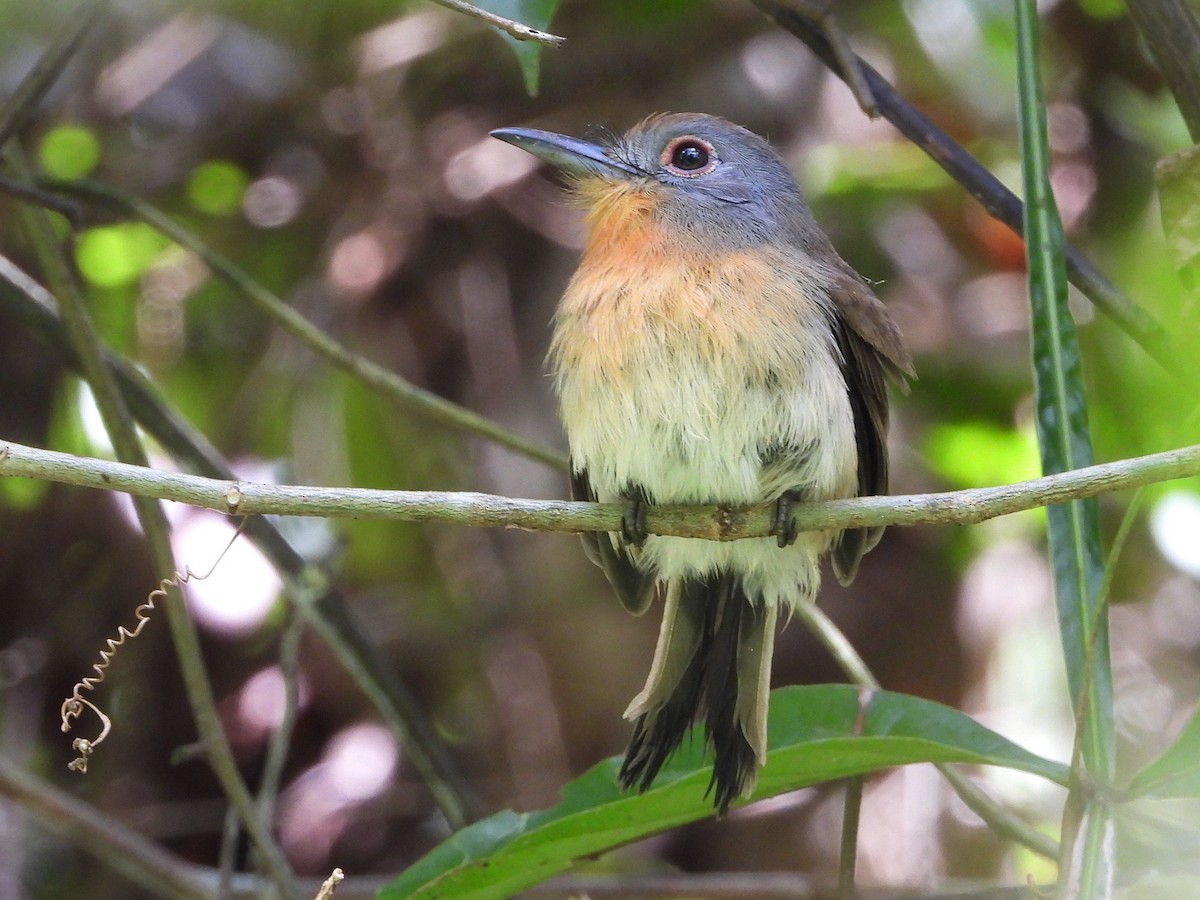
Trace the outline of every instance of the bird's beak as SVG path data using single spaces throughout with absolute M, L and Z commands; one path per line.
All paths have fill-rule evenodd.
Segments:
M 646 175 L 643 171 L 621 160 L 612 157 L 603 147 L 587 141 L 551 132 L 521 128 L 502 128 L 491 131 L 490 135 L 518 147 L 569 174 L 579 176 L 595 176 L 611 179 L 625 179 Z

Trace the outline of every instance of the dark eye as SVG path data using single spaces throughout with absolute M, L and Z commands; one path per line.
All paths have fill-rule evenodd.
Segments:
M 708 164 L 709 158 L 707 150 L 701 145 L 694 143 L 685 143 L 676 147 L 672 155 L 672 164 L 679 169 L 686 171 L 692 171 L 702 168 Z
M 711 144 L 696 137 L 683 137 L 673 141 L 664 149 L 662 163 L 673 174 L 688 177 L 692 177 L 705 174 L 715 167 L 717 160 L 715 151 Z

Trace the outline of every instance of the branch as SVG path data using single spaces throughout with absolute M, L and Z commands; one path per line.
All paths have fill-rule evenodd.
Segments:
M 535 42 L 548 46 L 561 46 L 565 41 L 564 37 L 541 31 L 519 22 L 498 15 L 461 0 L 432 0 L 440 5 L 483 21 L 503 31 L 518 40 Z
M 880 114 L 922 150 L 983 205 L 990 214 L 1018 234 L 1022 234 L 1023 207 L 1021 201 L 975 158 L 897 92 L 889 82 L 861 58 L 855 57 L 858 71 L 866 82 Z M 1068 245 L 1066 250 L 1068 279 L 1179 382 L 1193 396 L 1200 395 L 1193 354 L 1185 353 L 1160 322 L 1126 295 L 1096 269 L 1092 262 L 1075 247 Z M 824 36 L 824 25 L 787 4 L 784 0 L 751 0 L 782 28 L 800 39 L 830 71 L 846 80 L 834 50 Z
M 25 771 L 13 761 L 0 754 L 0 794 L 19 805 L 48 832 L 85 850 L 122 873 L 128 879 L 156 896 L 194 900 L 201 900 L 212 895 L 205 887 L 201 874 L 204 870 L 183 861 L 121 823 L 48 783 Z
M 1184 0 L 1129 0 L 1127 7 L 1131 17 L 1168 84 L 1193 140 L 1200 143 L 1200 26 L 1195 13 Z
M 91 33 L 98 18 L 106 5 L 105 0 L 98 2 L 84 2 L 72 17 L 72 21 L 38 60 L 31 71 L 22 80 L 0 109 L 0 147 L 7 143 L 27 122 L 68 65 L 84 39 Z
M 555 532 L 619 531 L 625 508 L 619 504 L 531 500 L 468 492 L 401 491 L 260 484 L 199 477 L 0 442 L 0 475 L 26 477 L 175 501 L 236 515 L 287 515 L 434 522 Z M 1180 449 L 1102 464 L 1004 486 L 905 496 L 858 498 L 796 505 L 794 516 L 798 531 L 829 530 L 887 525 L 970 524 L 1021 511 L 1200 474 L 1200 444 Z M 647 510 L 645 526 L 650 533 L 724 541 L 773 535 L 774 503 L 754 506 L 652 506 Z

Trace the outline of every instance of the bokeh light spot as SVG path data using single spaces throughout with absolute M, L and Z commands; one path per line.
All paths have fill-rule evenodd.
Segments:
M 1151 532 L 1159 550 L 1168 561 L 1181 571 L 1193 577 L 1200 578 L 1200 497 L 1186 491 L 1172 491 L 1164 496 L 1155 506 L 1150 517 Z
M 45 135 L 38 148 L 38 162 L 45 173 L 56 178 L 73 179 L 85 176 L 94 169 L 100 159 L 100 144 L 94 133 L 82 125 L 64 125 L 53 129 Z
M 301 207 L 301 191 L 295 182 L 279 176 L 269 176 L 255 181 L 246 189 L 242 201 L 243 212 L 250 223 L 261 228 L 277 228 L 289 222 L 298 214 Z
M 134 283 L 168 245 L 168 241 L 149 226 L 139 222 L 125 223 L 88 229 L 79 238 L 76 251 L 77 264 L 84 278 L 93 285 L 110 288 L 121 287 Z
M 201 164 L 192 171 L 187 184 L 187 195 L 193 207 L 202 212 L 216 216 L 228 216 L 240 208 L 249 179 L 239 166 L 227 161 L 213 160 Z
M 191 579 L 186 587 L 189 608 L 199 623 L 212 631 L 231 636 L 239 636 L 255 630 L 269 614 L 282 587 L 279 577 L 261 552 L 242 536 L 221 556 L 235 530 L 226 517 L 205 511 L 187 517 L 174 533 L 175 553 L 181 567 L 187 565 L 198 574 L 212 573 L 206 579 Z M 220 563 L 211 569 L 219 557 Z

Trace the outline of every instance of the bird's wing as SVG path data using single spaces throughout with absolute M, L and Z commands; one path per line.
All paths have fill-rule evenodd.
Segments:
M 888 489 L 888 460 L 886 443 L 889 414 L 885 374 L 893 376 L 903 389 L 907 388 L 905 377 L 915 377 L 911 359 L 898 329 L 885 307 L 861 279 L 848 266 L 840 271 L 832 296 L 837 312 L 836 333 L 854 419 L 858 461 L 858 494 L 862 496 L 886 494 Z M 883 532 L 883 527 L 843 530 L 832 552 L 834 571 L 841 583 L 846 584 L 853 579 L 863 555 L 875 546 Z
M 648 608 L 655 597 L 655 580 L 653 576 L 641 571 L 631 558 L 625 547 L 619 544 L 614 536 L 604 532 L 586 532 L 581 535 L 585 553 L 592 562 L 599 566 L 616 591 L 623 605 L 635 615 L 642 615 Z M 577 470 L 571 466 L 571 495 L 573 500 L 596 502 L 597 496 L 588 478 L 586 470 Z
M 839 316 L 856 336 L 876 352 L 883 367 L 898 383 L 902 390 L 907 390 L 906 378 L 916 378 L 911 357 L 906 348 L 903 337 L 886 307 L 857 273 L 839 258 L 831 294 Z

